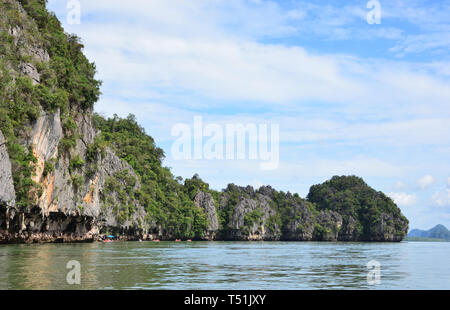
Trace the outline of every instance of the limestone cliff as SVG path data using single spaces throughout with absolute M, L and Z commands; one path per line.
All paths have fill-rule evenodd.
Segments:
M 6 208 L 13 207 L 15 204 L 15 195 L 13 182 L 11 170 L 11 165 L 8 154 L 6 146 L 6 141 L 1 131 L 0 132 L 0 204 Z
M 34 203 L 27 205 L 16 205 L 12 168 L 18 170 L 22 167 L 14 160 L 12 165 L 8 154 L 7 145 L 4 135 L 0 135 L 0 242 L 82 241 L 90 241 L 95 239 L 100 232 L 110 230 L 142 232 L 144 227 L 139 227 L 136 223 L 144 217 L 142 207 L 137 206 L 138 211 L 128 220 L 118 224 L 116 214 L 101 201 L 102 192 L 107 178 L 119 172 L 126 171 L 137 178 L 129 165 L 118 157 L 109 149 L 98 155 L 87 164 L 87 150 L 98 134 L 91 120 L 92 108 L 82 110 L 68 101 L 69 108 L 62 116 L 61 107 L 48 108 L 48 103 L 37 95 L 27 99 L 26 105 L 36 107 L 37 111 L 35 119 L 31 118 L 23 122 L 21 128 L 11 128 L 10 136 L 16 140 L 17 144 L 11 144 L 11 148 L 21 147 L 32 156 L 30 180 L 39 191 L 28 194 Z M 39 95 L 46 89 L 42 83 L 46 79 L 54 78 L 55 72 L 49 69 L 52 59 L 46 48 L 51 48 L 40 33 L 40 27 L 22 5 L 40 5 L 27 1 L 8 1 L 2 1 L 0 15 L 3 51 L 0 56 L 4 81 L 3 101 L 11 100 L 11 102 L 22 99 L 11 95 L 16 89 L 20 78 L 24 79 L 29 78 L 32 85 L 26 90 Z M 62 140 L 68 136 L 65 132 L 63 120 L 72 122 L 74 144 L 67 153 L 60 150 Z M 82 163 L 75 165 L 76 160 Z
M 389 198 L 371 189 L 361 180 L 355 177 L 337 177 L 321 185 L 313 186 L 306 200 L 295 194 L 279 192 L 268 185 L 260 188 L 242 187 L 231 184 L 221 192 L 214 191 L 197 176 L 184 180 L 174 177 L 168 168 L 162 166 L 164 153 L 135 121 L 134 117 L 105 119 L 93 113 L 93 107 L 100 94 L 100 82 L 95 79 L 95 65 L 89 62 L 82 52 L 83 45 L 76 36 L 65 34 L 58 20 L 45 9 L 45 0 L 2 0 L 0 6 L 0 242 L 50 242 L 93 241 L 103 234 L 114 234 L 128 240 L 147 239 L 247 240 L 326 241 L 400 241 L 406 234 L 409 222 Z
M 204 233 L 204 239 L 209 240 L 215 240 L 216 234 L 219 229 L 219 225 L 216 210 L 215 202 L 211 194 L 200 191 L 198 191 L 194 199 L 195 205 L 200 208 L 205 212 L 208 224 L 206 229 Z
M 408 221 L 388 197 L 385 204 L 380 203 L 374 208 L 370 203 L 362 204 L 348 205 L 339 212 L 332 209 L 339 209 L 339 203 L 328 206 L 322 210 L 318 210 L 318 205 L 291 193 L 278 192 L 269 186 L 264 186 L 257 190 L 253 189 L 251 186 L 241 187 L 230 184 L 219 196 L 219 201 L 215 202 L 210 194 L 199 191 L 196 197 L 197 206 L 211 210 L 216 209 L 220 225 L 215 229 L 210 228 L 207 234 L 215 236 L 215 240 L 268 241 L 382 241 L 394 242 L 403 240 L 408 227 Z M 371 189 L 359 178 L 352 176 L 334 177 L 330 181 L 343 183 L 356 181 L 363 188 L 366 193 L 385 196 Z M 349 216 L 348 212 L 354 208 L 359 208 L 354 216 Z M 368 215 L 379 211 L 383 210 L 379 215 L 372 217 Z M 355 199 L 359 197 L 355 189 Z M 210 212 L 213 218 L 216 212 Z M 326 186 L 327 182 L 318 186 Z M 347 196 L 352 194 L 348 191 Z M 375 197 L 370 200 L 375 201 Z M 214 217 L 213 221 L 217 221 Z

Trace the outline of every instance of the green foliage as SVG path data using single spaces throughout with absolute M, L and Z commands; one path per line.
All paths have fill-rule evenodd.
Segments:
M 44 164 L 43 176 L 45 177 L 52 173 L 55 169 L 54 164 L 50 161 L 46 161 Z
M 350 216 L 357 221 L 356 228 L 358 238 L 364 240 L 369 240 L 371 236 L 378 233 L 382 214 L 389 215 L 395 220 L 395 223 L 386 223 L 394 226 L 396 230 L 395 234 L 404 235 L 404 223 L 408 223 L 407 219 L 402 215 L 400 210 L 391 199 L 384 194 L 376 191 L 368 186 L 361 178 L 354 176 L 335 176 L 331 180 L 327 181 L 322 184 L 312 186 L 307 197 L 309 201 L 316 204 L 318 210 L 332 210 L 342 214 L 345 226 Z
M 251 228 L 255 223 L 259 223 L 260 222 L 263 215 L 260 209 L 256 209 L 252 211 L 245 214 L 244 219 L 244 226 L 247 228 Z
M 186 179 L 184 183 L 184 189 L 188 196 L 193 200 L 198 192 L 199 191 L 206 192 L 210 192 L 209 188 L 209 184 L 205 183 L 199 176 L 200 175 L 196 174 L 190 179 Z
M 275 234 L 277 232 L 277 228 L 280 229 L 282 228 L 282 220 L 280 216 L 278 215 L 274 215 L 276 216 L 272 216 L 267 219 L 266 224 L 271 234 Z
M 68 99 L 68 95 L 66 91 L 61 89 L 57 89 L 53 91 L 47 86 L 43 84 L 38 84 L 35 88 L 37 102 L 48 112 L 53 113 L 58 109 L 63 113 L 64 113 L 67 106 Z
M 75 122 L 71 116 L 68 116 L 63 120 L 62 125 L 64 136 L 60 141 L 58 148 L 60 154 L 70 154 L 70 151 L 76 146 L 77 140 L 79 136 L 77 133 L 77 126 Z
M 136 178 L 129 173 L 128 170 L 123 170 L 106 179 L 105 184 L 104 194 L 102 197 L 103 202 L 107 204 L 108 206 L 113 208 L 113 210 L 117 215 L 119 223 L 123 224 L 127 220 L 135 213 L 135 209 L 134 205 L 135 201 L 134 188 L 137 182 Z M 112 195 L 115 195 L 116 199 L 111 199 Z
M 43 190 L 32 179 L 34 171 L 34 166 L 37 160 L 34 156 L 31 148 L 26 150 L 20 142 L 20 139 L 23 134 L 23 130 L 27 127 L 30 122 L 38 118 L 40 113 L 38 106 L 34 104 L 34 88 L 29 78 L 24 77 L 20 77 L 14 82 L 4 60 L 0 57 L 0 130 L 6 138 L 8 151 L 12 166 L 12 172 L 16 194 L 16 202 L 19 207 L 31 207 L 40 195 Z
M 218 220 L 221 234 L 226 235 L 229 229 L 228 225 L 232 217 L 233 212 L 235 207 L 238 203 L 242 197 L 242 193 L 231 183 L 224 192 L 223 194 L 226 198 L 226 204 L 220 207 L 217 211 Z
M 74 188 L 74 191 L 77 192 L 80 190 L 84 183 L 84 179 L 82 175 L 77 174 L 73 174 L 71 177 L 71 181 Z
M 11 160 L 17 205 L 23 207 L 32 207 L 43 190 L 32 179 L 35 168 L 35 159 L 32 151 L 23 147 L 27 132 L 33 123 L 40 115 L 41 108 L 49 114 L 60 110 L 63 123 L 64 137 L 61 141 L 59 147 L 60 153 L 69 152 L 76 144 L 78 137 L 76 125 L 70 116 L 80 111 L 89 113 L 100 94 L 99 88 L 102 83 L 94 78 L 96 70 L 94 64 L 90 63 L 82 53 L 82 45 L 76 36 L 66 34 L 57 18 L 53 13 L 49 13 L 46 8 L 46 0 L 19 0 L 28 16 L 23 15 L 19 9 L 19 5 L 13 1 L 3 1 L 0 6 L 0 130 L 7 140 L 8 153 Z M 40 75 L 41 84 L 33 85 L 31 78 L 19 74 L 19 67 L 23 64 L 28 64 L 34 66 Z M 43 63 L 30 53 L 30 46 L 42 47 L 50 54 L 50 63 Z M 22 39 L 15 41 L 9 30 L 19 26 Z M 49 174 L 52 170 L 51 162 L 44 165 L 44 175 Z
M 168 168 L 161 166 L 164 155 L 162 149 L 156 147 L 153 138 L 147 135 L 142 127 L 138 125 L 134 116 L 130 115 L 124 119 L 120 118 L 115 114 L 113 118 L 105 119 L 94 113 L 93 120 L 95 125 L 101 132 L 98 142 L 103 148 L 108 145 L 113 148 L 116 154 L 130 165 L 138 176 L 141 187 L 139 191 L 133 192 L 134 185 L 126 174 L 113 176 L 106 183 L 107 188 L 106 193 L 116 193 L 122 206 L 117 210 L 122 211 L 121 215 L 124 219 L 127 213 L 123 207 L 133 202 L 125 201 L 125 197 L 131 197 L 137 200 L 145 209 L 147 213 L 147 222 L 152 225 L 160 225 L 166 229 L 168 235 L 178 238 L 200 238 L 206 229 L 207 221 L 204 212 L 195 206 L 191 197 L 195 196 L 197 189 L 208 189 L 207 184 L 196 177 L 190 180 L 186 180 L 186 187 L 178 182 L 182 181 L 174 177 Z M 87 158 L 94 158 L 97 147 L 93 146 L 88 150 Z
M 81 168 L 85 165 L 85 161 L 78 155 L 75 155 L 70 161 L 69 168 L 69 172 L 71 173 L 76 170 Z
M 89 178 L 93 177 L 97 172 L 98 170 L 98 165 L 95 163 L 88 163 L 86 167 L 85 172 L 86 176 Z
M 272 194 L 272 198 L 271 205 L 272 209 L 276 210 L 276 217 L 275 219 L 281 229 L 287 226 L 292 220 L 299 221 L 307 215 L 303 213 L 311 214 L 312 217 L 316 214 L 316 210 L 314 205 L 303 199 L 297 195 L 280 191 L 274 191 Z M 299 230 L 303 229 L 297 228 Z
M 58 146 L 58 149 L 60 153 L 67 153 L 73 148 L 76 146 L 76 139 L 73 137 L 65 137 L 61 139 Z
M 27 152 L 20 144 L 8 141 L 7 145 L 10 156 L 14 184 L 16 195 L 16 205 L 23 208 L 30 207 L 35 203 L 36 199 L 42 195 L 42 190 L 41 186 L 33 181 L 32 177 L 34 173 L 34 166 L 37 162 L 36 158 L 33 154 L 31 148 Z
M 100 154 L 102 158 L 106 156 L 106 148 L 108 144 L 108 143 L 104 140 L 102 135 L 100 135 L 95 138 L 93 143 L 87 146 L 86 157 L 88 161 L 93 161 L 97 160 L 97 159 L 98 154 Z
M 117 155 L 127 161 L 140 176 L 144 178 L 142 182 L 156 180 L 160 175 L 165 183 L 172 183 L 163 179 L 170 179 L 174 181 L 170 172 L 161 167 L 162 161 L 164 158 L 164 153 L 162 149 L 156 147 L 153 138 L 145 134 L 145 130 L 140 126 L 137 123 L 134 115 L 130 115 L 125 119 L 121 119 L 115 114 L 113 118 L 105 119 L 95 113 L 93 117 L 95 126 L 102 131 L 101 139 L 107 143 L 113 145 Z M 151 170 L 154 173 L 146 173 Z
M 46 6 L 46 1 L 40 0 L 19 0 L 26 11 L 35 21 L 38 27 L 41 40 L 50 57 L 50 68 L 54 73 L 56 80 L 50 78 L 50 85 L 54 83 L 60 89 L 56 93 L 54 105 L 56 106 L 69 104 L 85 110 L 92 109 L 94 104 L 99 98 L 101 82 L 94 78 L 96 71 L 95 64 L 89 62 L 82 52 L 83 46 L 77 36 L 66 34 L 55 14 L 47 11 Z
M 323 240 L 327 237 L 326 236 L 332 233 L 330 229 L 327 228 L 322 226 L 319 224 L 315 224 L 313 234 L 313 239 L 316 240 Z

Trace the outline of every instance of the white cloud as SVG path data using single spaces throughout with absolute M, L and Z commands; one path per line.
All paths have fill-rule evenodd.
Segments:
M 434 177 L 428 174 L 429 175 L 426 175 L 422 178 L 418 180 L 418 183 L 421 189 L 425 189 L 432 185 L 435 181 Z
M 103 34 L 114 31 L 98 25 L 95 32 L 87 32 L 84 37 L 86 41 L 93 42 L 88 49 L 96 61 L 102 75 L 107 81 L 126 80 L 138 80 L 151 87 L 161 87 L 169 89 L 183 89 L 192 91 L 214 99 L 246 100 L 280 104 L 295 101 L 330 101 L 346 105 L 357 111 L 369 108 L 376 110 L 389 108 L 393 113 L 408 104 L 410 112 L 420 115 L 442 108 L 450 99 L 449 85 L 427 74 L 415 72 L 414 67 L 404 68 L 390 64 L 377 63 L 376 66 L 358 59 L 351 59 L 337 55 L 314 55 L 299 47 L 287 47 L 280 45 L 269 45 L 232 38 L 220 37 L 213 39 L 190 38 L 167 36 L 125 27 L 115 31 L 113 39 Z M 358 65 L 364 71 L 353 71 Z M 423 104 L 426 98 L 427 105 Z
M 450 189 L 450 177 L 448 177 L 447 182 L 447 187 L 449 187 Z
M 365 119 L 359 121 L 355 121 L 350 124 L 342 120 L 325 119 L 317 118 L 307 118 L 301 115 L 294 115 L 290 117 L 276 118 L 273 120 L 282 124 L 285 129 L 281 138 L 282 140 L 292 142 L 311 142 L 341 140 L 346 140 L 354 142 L 373 143 L 395 146 L 417 145 L 423 143 L 440 145 L 444 140 L 448 139 L 448 132 L 450 132 L 450 118 L 446 119 L 425 119 L 382 121 L 377 123 L 369 122 Z
M 416 195 L 412 194 L 409 194 L 401 192 L 397 193 L 393 192 L 388 194 L 388 196 L 392 198 L 396 204 L 397 204 L 400 206 L 410 206 L 415 204 L 417 200 L 417 199 Z
M 438 206 L 443 207 L 450 206 L 450 189 L 446 188 L 443 192 L 436 192 L 433 196 L 432 198 L 435 204 L 436 203 Z
M 287 23 L 292 17 L 293 12 L 284 10 L 275 2 L 261 1 L 252 4 L 246 1 L 176 1 L 110 1 L 101 0 L 97 1 L 83 1 L 83 16 L 99 16 L 99 19 L 87 18 L 79 25 L 68 25 L 68 32 L 75 31 L 84 39 L 88 56 L 95 61 L 106 87 L 113 88 L 124 81 L 145 85 L 145 90 L 165 89 L 169 93 L 179 89 L 194 92 L 213 100 L 220 99 L 255 101 L 259 103 L 281 104 L 289 102 L 332 102 L 340 105 L 342 111 L 363 111 L 367 114 L 384 112 L 388 108 L 391 115 L 404 115 L 405 111 L 415 115 L 449 115 L 445 108 L 450 99 L 450 88 L 448 82 L 428 73 L 417 70 L 417 64 L 402 64 L 364 59 L 336 54 L 332 55 L 312 53 L 299 46 L 287 46 L 280 44 L 265 44 L 257 42 L 262 32 L 270 36 L 278 34 L 292 34 Z M 339 8 L 304 5 L 303 10 L 326 13 L 326 24 L 340 24 L 363 16 L 361 8 L 344 7 Z M 304 27 L 299 21 L 298 28 Z
M 407 186 L 406 185 L 405 183 L 401 181 L 397 181 L 394 186 L 395 189 L 403 189 Z
M 395 53 L 399 56 L 409 53 L 421 53 L 428 50 L 434 49 L 441 50 L 445 51 L 449 49 L 450 43 L 450 35 L 441 33 L 434 33 L 430 34 L 428 33 L 419 35 L 409 36 L 405 39 L 401 41 L 389 50 Z

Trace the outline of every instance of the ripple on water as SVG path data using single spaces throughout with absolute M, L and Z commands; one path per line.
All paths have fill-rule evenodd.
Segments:
M 0 245 L 0 289 L 215 289 L 362 289 L 366 288 L 377 289 L 450 289 L 450 270 L 447 265 L 450 254 L 450 243 L 409 242 L 395 243 L 362 243 L 268 242 L 198 242 L 186 243 L 164 242 L 159 243 L 147 242 L 119 242 L 115 243 L 24 245 Z M 66 265 L 69 260 L 79 260 L 82 268 L 82 283 L 78 288 L 66 284 Z M 367 263 L 371 260 L 378 260 L 381 265 L 381 285 L 371 286 L 367 283 Z

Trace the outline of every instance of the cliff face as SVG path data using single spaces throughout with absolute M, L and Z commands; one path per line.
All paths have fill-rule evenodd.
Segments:
M 4 137 L 2 132 L 0 130 L 0 205 L 3 205 L 5 208 L 15 206 L 15 194 L 12 176 L 11 169 L 11 165 L 8 154 L 6 146 L 6 141 Z
M 163 151 L 155 147 L 153 139 L 145 134 L 132 117 L 125 119 L 114 118 L 106 120 L 93 114 L 93 105 L 98 98 L 100 83 L 94 79 L 95 66 L 87 61 L 81 51 L 82 46 L 77 38 L 64 33 L 56 18 L 47 12 L 43 0 L 3 0 L 0 7 L 0 242 L 50 242 L 91 241 L 103 234 L 115 234 L 129 240 L 190 238 L 204 240 L 279 240 L 302 241 L 318 240 L 331 241 L 400 241 L 406 233 L 408 223 L 394 204 L 385 197 L 374 195 L 360 200 L 354 209 L 341 207 L 339 195 L 334 189 L 322 191 L 314 186 L 307 200 L 288 193 L 278 192 L 269 186 L 259 188 L 231 186 L 221 192 L 209 190 L 209 186 L 197 177 L 185 180 L 184 185 L 162 166 Z M 377 205 L 372 206 L 373 201 L 385 201 L 386 206 L 379 214 Z M 332 201 L 330 206 L 322 201 L 330 193 L 334 193 L 326 201 Z M 367 212 L 375 215 L 368 219 L 363 215 Z M 346 177 L 339 182 L 348 182 Z
M 23 141 L 25 147 L 30 149 L 36 159 L 31 179 L 42 188 L 41 193 L 35 200 L 35 204 L 26 208 L 22 208 L 15 205 L 15 196 L 10 163 L 3 134 L 0 137 L 1 145 L 0 151 L 1 155 L 0 174 L 1 183 L 0 194 L 0 202 L 3 206 L 0 219 L 0 242 L 14 242 L 93 241 L 101 231 L 113 230 L 123 232 L 133 237 L 143 230 L 137 226 L 139 218 L 143 222 L 144 215 L 140 206 L 133 218 L 123 223 L 118 222 L 117 216 L 111 208 L 104 205 L 101 198 L 103 194 L 106 179 L 116 173 L 125 171 L 137 178 L 130 166 L 125 162 L 117 157 L 111 149 L 106 149 L 104 156 L 99 153 L 91 164 L 98 169 L 86 175 L 86 166 L 75 169 L 71 167 L 71 160 L 69 156 L 58 154 L 58 147 L 63 137 L 59 110 L 51 115 L 41 110 L 41 116 L 31 124 L 30 137 Z M 87 161 L 86 156 L 87 146 L 93 143 L 96 133 L 89 117 L 81 115 L 74 121 L 81 135 L 71 153 L 71 157 L 78 156 L 83 162 Z M 45 173 L 45 165 L 53 162 L 54 170 Z M 114 203 L 118 200 L 112 194 L 109 199 Z M 79 185 L 74 179 L 80 177 Z
M 218 240 L 263 241 L 378 241 L 398 242 L 403 239 L 408 228 L 408 222 L 391 200 L 387 198 L 388 206 L 391 210 L 385 210 L 368 221 L 364 218 L 371 210 L 360 211 L 362 218 L 356 218 L 348 216 L 349 208 L 339 212 L 332 210 L 338 208 L 339 203 L 332 204 L 325 209 L 319 211 L 317 204 L 288 193 L 278 192 L 268 186 L 256 190 L 249 186 L 244 188 L 230 184 L 219 196 L 219 201 L 217 204 L 210 194 L 199 191 L 195 203 L 201 208 L 212 210 L 216 209 L 221 225 L 214 225 L 215 229 L 209 227 L 208 234 Z M 337 180 L 341 183 L 352 181 L 360 182 L 364 189 L 370 193 L 377 193 L 366 185 L 361 179 L 354 177 L 335 177 L 331 180 Z M 379 203 L 378 208 L 382 209 L 386 207 Z M 355 204 L 351 207 L 368 207 Z M 214 217 L 215 212 L 210 212 L 210 216 Z M 218 220 L 213 218 L 214 223 Z M 327 186 L 325 184 L 316 186 Z
M 214 199 L 210 193 L 206 193 L 201 191 L 198 191 L 194 199 L 195 205 L 203 211 L 206 215 L 207 225 L 203 238 L 206 240 L 214 240 L 219 229 L 219 225 L 218 220 L 215 203 Z
M 19 78 L 28 78 L 31 83 L 27 90 L 36 95 L 26 99 L 25 104 L 29 107 L 36 107 L 38 111 L 35 118 L 31 118 L 22 122 L 20 128 L 11 128 L 10 138 L 17 144 L 10 143 L 11 148 L 21 147 L 34 158 L 29 164 L 32 170 L 29 180 L 38 190 L 34 193 L 25 193 L 33 200 L 29 205 L 16 204 L 14 183 L 19 187 L 19 177 L 13 182 L 13 170 L 21 170 L 15 157 L 12 164 L 8 154 L 7 143 L 3 133 L 0 134 L 0 242 L 82 241 L 90 241 L 97 237 L 100 232 L 111 230 L 136 233 L 144 229 L 135 224 L 144 217 L 141 207 L 137 206 L 138 210 L 132 218 L 122 223 L 118 222 L 116 214 L 102 202 L 101 198 L 107 178 L 119 172 L 127 171 L 136 178 L 135 173 L 127 163 L 117 157 L 111 149 L 106 149 L 102 154 L 96 153 L 87 166 L 87 150 L 98 134 L 91 120 L 92 108 L 82 110 L 67 99 L 68 111 L 61 112 L 62 107 L 48 108 L 49 102 L 40 99 L 45 89 L 44 79 L 54 79 L 56 74 L 51 67 L 51 58 L 45 47 L 53 48 L 40 36 L 41 28 L 23 6 L 42 8 L 37 1 L 18 1 L 8 0 L 1 3 L 0 24 L 3 50 L 0 56 L 4 81 L 2 97 L 3 101 L 11 100 L 12 104 L 8 108 L 11 115 L 8 121 L 15 121 L 12 109 L 18 108 L 18 101 L 23 99 L 12 95 L 16 90 Z M 73 137 L 73 145 L 66 153 L 60 150 L 63 139 L 68 139 L 63 121 L 72 121 Z M 115 203 L 114 193 L 110 193 L 110 202 Z M 56 85 L 51 85 L 50 90 L 54 89 Z M 47 96 L 48 101 L 54 98 Z M 11 80 L 6 79 L 9 75 Z

